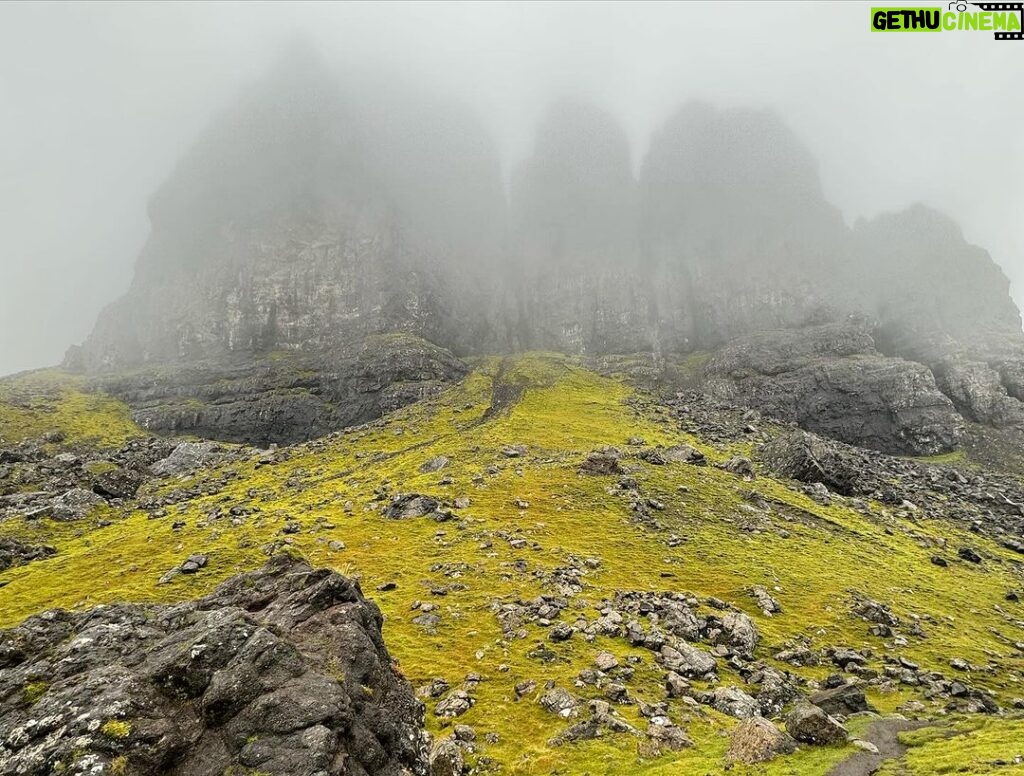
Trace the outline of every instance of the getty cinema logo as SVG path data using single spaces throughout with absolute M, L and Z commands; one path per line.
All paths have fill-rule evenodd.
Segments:
M 1022 18 L 1024 14 L 1024 2 L 967 2 L 960 0 L 949 3 L 945 9 L 938 7 L 871 7 L 871 31 L 883 32 L 993 31 L 996 40 L 1022 40 Z

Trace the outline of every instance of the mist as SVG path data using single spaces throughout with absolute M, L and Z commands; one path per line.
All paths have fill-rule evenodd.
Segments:
M 961 226 L 967 240 L 986 248 L 1010 279 L 1016 300 L 1024 299 L 1024 241 L 1018 224 L 1024 208 L 1024 158 L 1019 139 L 1024 120 L 1020 91 L 1024 68 L 1018 44 L 992 41 L 989 35 L 874 35 L 869 32 L 869 3 L 597 4 L 90 4 L 11 4 L 0 6 L 0 260 L 4 281 L 0 288 L 0 374 L 58 363 L 69 345 L 84 340 L 101 309 L 126 291 L 149 228 L 147 203 L 205 127 L 297 39 L 316 50 L 338 75 L 358 73 L 463 105 L 476 115 L 496 145 L 504 181 L 510 190 L 532 152 L 534 133 L 552 103 L 568 98 L 592 104 L 612 117 L 625 132 L 629 166 L 637 175 L 652 138 L 681 104 L 699 99 L 719 108 L 772 109 L 813 153 L 826 199 L 837 206 L 846 223 L 922 202 L 947 214 Z

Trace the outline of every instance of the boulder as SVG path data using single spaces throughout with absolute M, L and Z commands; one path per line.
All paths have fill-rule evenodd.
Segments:
M 220 448 L 216 443 L 208 441 L 202 442 L 183 442 L 176 446 L 168 456 L 156 462 L 150 467 L 150 471 L 157 476 L 181 476 L 192 473 L 198 469 L 215 461 Z
M 726 753 L 726 759 L 731 762 L 737 762 L 749 765 L 768 761 L 781 753 L 791 753 L 795 748 L 795 743 L 792 738 L 781 731 L 771 722 L 759 716 L 754 716 L 742 720 L 733 730 L 730 737 L 730 746 Z
M 708 637 L 711 644 L 726 646 L 742 657 L 751 658 L 759 640 L 759 634 L 755 625 L 748 615 L 741 612 L 729 612 L 719 620 L 715 621 L 709 619 L 708 630 Z
M 715 672 L 717 665 L 715 658 L 708 653 L 683 641 L 678 641 L 671 645 L 666 644 L 661 648 L 660 655 L 662 661 L 666 668 L 688 678 L 702 678 Z
M 799 742 L 820 745 L 825 745 L 839 743 L 846 740 L 847 732 L 840 722 L 815 705 L 806 702 L 797 704 L 787 715 L 785 721 L 787 733 Z
M 739 719 L 744 719 L 755 716 L 760 714 L 758 702 L 752 697 L 735 686 L 717 688 L 706 696 L 707 703 L 720 712 Z
M 326 773 L 332 762 L 348 761 L 363 774 L 423 773 L 427 766 L 427 738 L 423 729 L 423 709 L 406 680 L 396 670 L 381 638 L 381 611 L 361 594 L 358 584 L 327 569 L 317 570 L 287 556 L 275 556 L 260 570 L 232 577 L 203 599 L 170 605 L 148 606 L 118 604 L 80 612 L 47 612 L 0 634 L 0 698 L 21 698 L 22 688 L 44 676 L 47 682 L 31 706 L 19 702 L 0 704 L 0 758 L 4 772 L 41 775 L 61 772 L 87 756 L 90 772 L 156 776 L 169 773 L 235 773 L 257 768 L 270 775 Z
M 813 694 L 810 698 L 810 702 L 830 715 L 837 716 L 846 716 L 856 713 L 875 710 L 868 704 L 863 689 L 856 683 L 847 683 L 837 687 L 823 690 Z
M 390 519 L 407 519 L 420 517 L 432 514 L 437 510 L 440 505 L 438 501 L 432 497 L 413 493 L 395 495 L 384 510 L 383 515 Z

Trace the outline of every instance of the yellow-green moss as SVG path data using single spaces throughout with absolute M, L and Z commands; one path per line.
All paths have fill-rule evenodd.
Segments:
M 706 708 L 695 710 L 674 699 L 669 712 L 697 744 L 694 748 L 643 761 L 629 736 L 615 736 L 554 748 L 546 743 L 569 724 L 548 714 L 530 697 L 516 701 L 513 686 L 522 679 L 551 680 L 586 696 L 598 691 L 574 688 L 574 679 L 602 649 L 642 658 L 627 688 L 639 700 L 662 701 L 661 673 L 649 653 L 609 639 L 548 644 L 558 660 L 542 664 L 529 655 L 546 631 L 532 627 L 528 639 L 505 642 L 490 603 L 547 593 L 535 576 L 568 564 L 570 556 L 600 558 L 568 614 L 595 615 L 590 606 L 622 589 L 689 591 L 734 602 L 753 616 L 763 636 L 758 656 L 766 661 L 788 640 L 802 636 L 815 648 L 838 644 L 886 653 L 886 643 L 848 613 L 854 591 L 891 605 L 899 617 L 921 616 L 927 639 L 913 639 L 899 654 L 948 675 L 951 655 L 979 664 L 998 659 L 1001 671 L 970 678 L 1005 703 L 1019 694 L 1024 662 L 1005 640 L 1024 611 L 1007 614 L 1006 589 L 1021 586 L 1021 573 L 1008 550 L 928 514 L 902 520 L 876 504 L 864 515 L 839 502 L 825 508 L 770 477 L 748 483 L 713 466 L 653 465 L 628 459 L 645 494 L 666 504 L 656 515 L 664 532 L 638 525 L 612 477 L 581 476 L 577 468 L 589 450 L 643 436 L 648 445 L 694 444 L 714 463 L 749 451 L 749 445 L 713 446 L 680 431 L 665 409 L 639 401 L 624 381 L 600 377 L 563 356 L 536 354 L 508 359 L 484 358 L 458 387 L 362 428 L 283 451 L 283 462 L 262 467 L 256 458 L 229 465 L 234 476 L 220 492 L 176 505 L 163 520 L 125 511 L 106 529 L 46 520 L 0 524 L 0 535 L 28 536 L 55 545 L 58 555 L 0 574 L 0 627 L 52 606 L 79 608 L 119 600 L 162 602 L 198 596 L 233 574 L 260 565 L 287 518 L 303 526 L 284 548 L 358 578 L 385 614 L 385 642 L 414 686 L 441 675 L 456 687 L 470 671 L 483 674 L 475 706 L 460 720 L 499 738 L 482 749 L 510 774 L 589 773 L 719 773 L 734 720 Z M 383 519 L 373 495 L 385 482 L 392 492 L 422 492 L 448 500 L 464 495 L 472 501 L 452 522 Z M 740 774 L 824 774 L 850 751 L 841 748 L 803 750 L 763 766 L 733 769 Z M 953 562 L 945 569 L 929 563 L 940 541 L 975 545 L 995 560 L 979 566 Z M 158 586 L 160 576 L 197 550 L 211 558 L 204 571 Z M 770 619 L 757 611 L 748 593 L 754 583 L 768 586 L 785 610 Z M 413 624 L 416 599 L 440 604 L 441 624 L 433 635 Z M 260 508 L 236 526 L 206 517 L 212 509 L 244 503 Z M 886 713 L 921 695 L 913 687 L 890 694 L 872 693 L 872 701 Z M 495 384 L 517 386 L 522 393 L 500 413 L 490 412 Z M 540 550 L 514 550 L 494 533 L 504 530 L 538 543 Z M 752 511 L 746 496 L 753 488 L 773 504 L 771 513 Z M 450 459 L 442 472 L 422 473 L 419 466 L 440 454 Z M 182 488 L 224 475 L 218 469 L 164 487 Z M 624 719 L 642 729 L 646 725 L 635 705 L 620 707 Z M 433 598 L 429 588 L 457 581 L 466 588 Z M 501 447 L 525 444 L 525 457 L 505 458 Z M 451 723 L 436 719 L 430 706 L 426 723 L 435 734 Z M 722 683 L 743 685 L 740 676 L 723 667 Z M 456 578 L 445 577 L 441 564 L 463 564 Z M 808 678 L 823 678 L 827 667 L 799 670 Z M 924 700 L 928 713 L 940 713 L 941 701 Z M 398 583 L 393 591 L 375 592 L 385 580 Z M 665 541 L 671 532 L 685 540 L 672 548 Z M 515 572 L 517 559 L 527 561 L 528 574 Z M 342 541 L 346 549 L 332 552 L 329 541 Z
M 96 392 L 86 392 L 83 380 L 55 369 L 46 369 L 0 379 L 0 441 L 14 443 L 42 436 L 51 432 L 61 432 L 68 443 L 82 442 L 107 447 L 117 447 L 129 439 L 140 435 L 141 431 L 131 419 L 127 406 L 111 397 Z
M 927 776 L 933 774 L 1024 774 L 1024 719 L 1018 718 L 1003 719 L 977 716 L 972 718 L 953 720 L 948 723 L 900 734 L 900 740 L 910 748 L 903 758 L 887 763 L 879 772 L 880 776 Z
M 49 683 L 42 681 L 36 681 L 28 683 L 24 686 L 22 694 L 24 702 L 31 704 L 35 703 L 46 693 L 49 688 Z
M 131 734 L 132 726 L 128 721 L 112 719 L 106 722 L 101 726 L 100 730 L 106 737 L 114 739 L 125 739 Z

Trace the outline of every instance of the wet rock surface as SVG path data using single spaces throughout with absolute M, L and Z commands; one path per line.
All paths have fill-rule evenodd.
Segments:
M 0 772 L 12 774 L 91 773 L 220 774 L 242 769 L 285 775 L 350 773 L 383 774 L 427 773 L 428 741 L 422 729 L 423 710 L 407 681 L 395 671 L 381 637 L 381 614 L 350 579 L 277 555 L 261 570 L 233 577 L 204 599 L 168 606 L 115 605 L 77 613 L 54 611 L 35 616 L 0 636 Z

